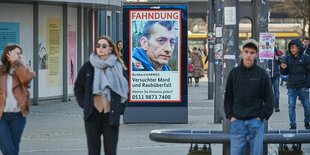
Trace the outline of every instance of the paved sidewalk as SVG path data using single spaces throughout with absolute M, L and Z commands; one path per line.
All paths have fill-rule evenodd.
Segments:
M 22 139 L 20 151 L 20 155 L 83 155 L 87 154 L 87 147 L 83 121 L 82 111 L 75 102 L 70 102 L 68 103 L 54 103 L 44 104 L 37 106 L 32 106 L 30 115 L 28 115 L 26 127 Z M 154 142 L 150 140 L 148 136 L 150 131 L 156 129 L 211 129 L 222 130 L 222 124 L 213 124 L 213 100 L 207 100 L 207 82 L 205 77 L 200 83 L 198 87 L 192 86 L 188 88 L 189 98 L 189 120 L 188 124 L 121 124 L 120 129 L 120 133 L 118 147 L 118 155 L 125 155 L 187 155 L 190 144 L 163 143 Z M 280 105 L 281 112 L 273 114 L 269 122 L 269 129 L 273 130 L 278 129 L 289 129 L 287 95 L 287 90 L 284 86 L 280 86 L 280 90 L 281 94 Z M 299 101 L 296 108 L 298 130 L 299 129 L 304 129 L 303 122 L 303 109 Z M 217 155 L 222 154 L 222 145 L 216 144 L 212 146 L 212 154 Z M 269 146 L 269 155 L 277 154 L 277 149 L 278 145 L 273 144 Z M 303 145 L 303 147 L 305 154 L 310 154 L 310 145 Z

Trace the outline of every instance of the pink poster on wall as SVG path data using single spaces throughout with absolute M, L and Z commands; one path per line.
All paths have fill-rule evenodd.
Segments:
M 76 32 L 72 31 L 69 31 L 69 44 L 68 67 L 68 75 L 69 85 L 73 85 L 75 81 L 76 77 Z

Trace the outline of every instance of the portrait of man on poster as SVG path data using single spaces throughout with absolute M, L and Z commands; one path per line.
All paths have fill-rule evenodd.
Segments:
M 175 21 L 146 21 L 143 27 L 142 36 L 139 41 L 141 47 L 137 47 L 133 49 L 131 61 L 132 65 L 132 71 L 172 71 L 171 66 L 168 66 L 169 59 L 172 59 L 174 51 L 176 46 L 177 38 L 177 32 L 175 26 Z

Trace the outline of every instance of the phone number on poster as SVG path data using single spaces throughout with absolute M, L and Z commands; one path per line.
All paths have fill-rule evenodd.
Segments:
M 132 95 L 132 97 L 131 95 L 132 99 L 139 100 L 145 100 L 160 99 L 171 99 L 171 95 Z

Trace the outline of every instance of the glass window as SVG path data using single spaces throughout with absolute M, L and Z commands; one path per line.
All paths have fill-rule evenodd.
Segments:
M 189 18 L 188 27 L 189 31 L 192 33 L 205 33 L 206 31 L 206 21 L 204 19 L 200 18 Z
M 194 48 L 192 47 L 200 48 L 204 48 L 205 46 L 205 42 L 207 42 L 203 39 L 198 39 L 200 40 L 194 39 L 196 40 L 188 40 L 188 48 L 189 46 L 192 50 Z
M 276 37 L 276 48 L 277 48 L 284 52 L 286 49 L 286 40 L 284 39 L 277 39 Z

